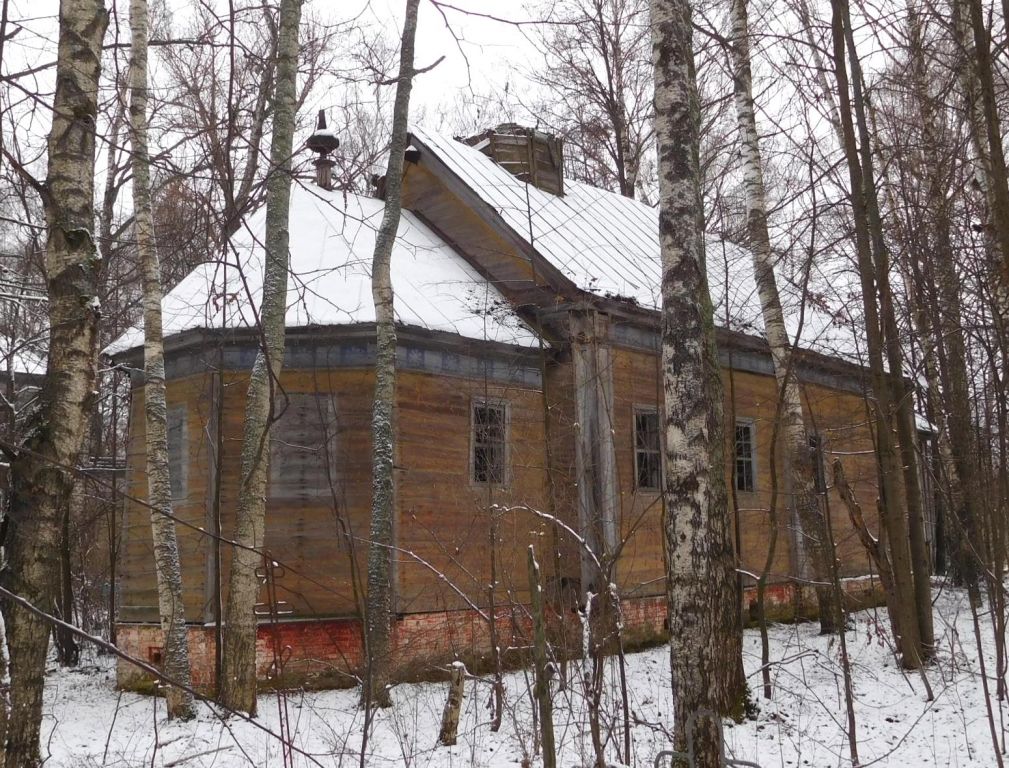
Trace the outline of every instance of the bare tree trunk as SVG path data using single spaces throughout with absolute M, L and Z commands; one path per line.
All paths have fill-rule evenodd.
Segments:
M 891 387 L 892 412 L 897 434 L 907 520 L 909 560 L 913 605 L 916 616 L 919 662 L 934 655 L 934 640 L 932 619 L 929 558 L 924 536 L 923 510 L 918 466 L 913 393 L 903 377 L 903 363 L 892 289 L 890 283 L 890 260 L 881 217 L 875 178 L 871 138 L 866 115 L 868 106 L 863 90 L 861 66 L 857 53 L 847 2 L 843 6 L 843 24 L 852 76 L 854 111 L 859 137 L 863 179 L 864 205 L 870 236 L 875 283 L 878 291 L 880 328 L 889 371 L 887 384 Z M 903 551 L 903 540 L 890 543 L 892 552 L 897 545 Z M 894 562 L 905 555 L 902 551 L 894 553 Z
M 443 714 L 438 742 L 446 746 L 454 746 L 457 742 L 457 734 L 465 688 L 466 667 L 462 661 L 454 661 L 451 668 L 449 690 Z
M 741 709 L 744 689 L 741 659 L 741 620 L 731 531 L 732 521 L 725 490 L 721 379 L 715 346 L 712 307 L 707 283 L 703 237 L 703 210 L 700 195 L 699 138 L 699 109 L 692 46 L 691 9 L 688 0 L 651 0 L 660 194 L 659 228 L 662 260 L 662 357 L 663 373 L 667 575 L 672 683 L 675 705 L 675 734 L 678 746 L 685 746 L 689 721 L 693 716 L 699 767 L 719 766 L 718 732 L 713 717 Z
M 840 102 L 839 109 L 845 155 L 848 167 L 856 252 L 865 315 L 866 335 L 872 394 L 871 402 L 876 428 L 876 437 L 880 468 L 881 513 L 892 555 L 892 564 L 900 614 L 899 627 L 893 627 L 903 664 L 914 669 L 920 664 L 920 640 L 913 588 L 902 482 L 902 465 L 891 426 L 894 412 L 890 379 L 883 362 L 883 332 L 877 302 L 876 272 L 873 259 L 868 216 L 865 203 L 865 181 L 859 155 L 852 118 L 848 76 L 845 61 L 846 48 L 845 31 L 848 21 L 847 0 L 832 0 L 832 20 L 834 64 Z
M 780 433 L 783 439 L 793 504 L 815 581 L 821 631 L 827 633 L 837 631 L 834 590 L 831 586 L 831 566 L 825 523 L 816 488 L 813 462 L 803 418 L 800 390 L 795 366 L 790 363 L 792 351 L 786 328 L 776 279 L 767 221 L 766 199 L 752 88 L 748 21 L 746 0 L 733 0 L 731 7 L 733 69 L 736 110 L 743 165 L 747 231 L 763 318 L 779 390 L 783 390 Z
M 540 570 L 531 544 L 528 551 L 528 568 L 531 609 L 533 624 L 533 646 L 535 683 L 534 696 L 539 714 L 543 768 L 556 768 L 556 749 L 554 733 L 553 712 L 549 681 L 549 661 Z
M 154 236 L 150 186 L 150 168 L 147 131 L 148 70 L 147 64 L 148 20 L 148 0 L 130 0 L 131 46 L 130 79 L 130 113 L 135 237 L 143 278 L 145 385 L 144 389 L 148 488 L 160 617 L 164 640 L 163 668 L 167 676 L 184 684 L 188 689 L 191 680 L 180 561 L 173 511 L 168 452 L 166 392 L 161 303 L 163 294 L 158 256 Z M 166 692 L 168 717 L 188 719 L 194 715 L 192 695 L 182 688 L 169 686 Z
M 298 54 L 298 37 L 302 0 L 281 0 L 270 172 L 267 182 L 267 199 L 264 278 L 260 316 L 261 344 L 250 378 L 247 394 L 242 453 L 242 481 L 240 486 L 234 539 L 238 545 L 233 551 L 225 622 L 221 693 L 222 703 L 234 709 L 256 714 L 256 646 L 257 624 L 254 611 L 261 585 L 256 575 L 265 535 L 270 428 L 275 417 L 280 375 L 284 357 L 289 259 L 289 229 L 291 166 L 295 121 Z
M 11 498 L 6 542 L 9 561 L 2 577 L 6 588 L 44 611 L 53 605 L 58 588 L 61 511 L 68 505 L 74 482 L 73 472 L 86 437 L 96 378 L 99 256 L 94 239 L 94 179 L 96 102 L 101 65 L 101 47 L 108 18 L 101 0 L 63 0 L 60 6 L 60 27 L 52 126 L 48 146 L 48 171 L 44 197 L 47 226 L 46 266 L 50 332 L 47 376 L 42 387 L 40 407 L 29 428 L 27 443 L 11 463 Z M 49 629 L 41 619 L 20 606 L 8 602 L 6 612 L 11 678 L 11 709 L 6 744 L 6 768 L 26 768 L 40 763 L 39 737 L 42 715 L 42 698 Z
M 990 208 L 991 226 L 1001 251 L 1001 276 L 1003 281 L 1009 280 L 1009 173 L 1007 169 L 995 90 L 992 58 L 989 43 L 989 33 L 985 25 L 985 12 L 980 0 L 954 0 L 954 6 L 963 16 L 970 33 L 962 38 L 969 60 L 967 68 L 974 81 L 967 95 L 969 110 L 981 135 L 977 137 L 979 148 L 985 147 L 985 170 L 988 183 L 987 192 Z M 1009 283 L 1003 282 L 999 287 L 1000 311 L 1005 312 L 1009 307 Z M 1009 320 L 1003 314 L 1003 321 Z
M 922 248 L 921 258 L 911 262 L 912 278 L 919 289 L 918 328 L 927 346 L 925 351 L 929 374 L 929 388 L 935 392 L 943 423 L 937 440 L 939 454 L 949 487 L 949 511 L 954 541 L 953 564 L 954 575 L 961 583 L 976 582 L 980 564 L 975 561 L 978 548 L 977 526 L 983 508 L 978 481 L 967 369 L 966 343 L 961 320 L 960 281 L 957 274 L 951 234 L 950 205 L 943 176 L 928 165 L 928 155 L 938 150 L 935 109 L 928 91 L 929 78 L 920 16 L 910 2 L 908 10 L 909 37 L 914 95 L 925 141 L 923 164 L 928 178 L 928 209 L 932 214 L 933 246 Z M 960 83 L 968 87 L 972 69 L 965 66 Z
M 366 610 L 366 633 L 368 662 L 367 679 L 362 691 L 363 703 L 384 707 L 391 705 L 389 692 L 393 594 L 391 556 L 395 510 L 393 467 L 395 432 L 396 333 L 391 278 L 391 256 L 401 216 L 401 193 L 408 124 L 410 95 L 414 76 L 414 48 L 419 0 L 406 0 L 405 20 L 401 41 L 399 68 L 388 162 L 385 179 L 385 210 L 376 238 L 372 272 L 372 288 L 376 317 L 375 393 L 372 426 L 373 452 L 373 491 L 368 569 L 368 586 Z
M 8 729 L 10 706 L 10 675 L 7 642 L 7 634 L 3 611 L 0 611 L 0 768 L 5 768 L 6 760 L 6 741 Z
M 897 635 L 900 621 L 899 595 L 896 589 L 894 575 L 887 552 L 881 541 L 872 535 L 865 522 L 861 507 L 845 477 L 842 462 L 836 457 L 833 464 L 834 483 L 848 512 L 851 523 L 868 555 L 876 569 L 883 587 L 889 618 Z
M 71 513 L 69 499 L 61 513 L 60 562 L 60 581 L 58 607 L 59 617 L 70 624 L 74 622 L 72 578 L 72 548 L 70 519 Z M 78 664 L 80 655 L 79 646 L 73 633 L 62 627 L 54 627 L 52 631 L 56 647 L 58 662 L 63 666 L 73 667 Z

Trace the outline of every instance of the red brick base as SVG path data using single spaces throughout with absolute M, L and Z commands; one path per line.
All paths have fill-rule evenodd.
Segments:
M 317 688 L 356 686 L 364 660 L 360 620 L 353 618 L 283 621 L 276 630 L 265 624 L 258 629 L 257 660 L 259 678 L 269 685 L 267 678 L 273 661 L 274 631 L 279 633 L 280 647 L 291 648 L 284 675 L 284 685 Z M 488 667 L 491 644 L 489 622 L 473 610 L 404 615 L 395 622 L 393 640 L 396 678 L 403 680 L 442 677 L 449 662 L 462 658 L 473 671 Z M 634 648 L 665 641 L 667 608 L 665 595 L 625 599 L 622 603 L 625 648 Z M 812 589 L 788 583 L 769 584 L 764 598 L 768 618 L 778 621 L 815 617 L 816 603 Z M 495 624 L 498 642 L 507 663 L 521 662 L 530 634 L 529 616 L 524 607 L 499 609 Z M 189 626 L 189 640 L 194 686 L 209 690 L 214 684 L 215 655 L 214 626 Z M 117 633 L 119 648 L 134 657 L 155 664 L 160 663 L 161 628 L 152 624 L 119 623 Z M 878 582 L 867 578 L 846 580 L 843 586 L 850 602 L 857 608 L 881 603 Z M 126 661 L 120 660 L 116 674 L 119 687 L 143 691 L 151 687 L 151 677 Z M 576 616 L 554 617 L 554 634 L 564 633 L 569 646 L 578 648 L 581 632 Z M 755 619 L 756 590 L 747 587 L 744 591 L 744 624 Z

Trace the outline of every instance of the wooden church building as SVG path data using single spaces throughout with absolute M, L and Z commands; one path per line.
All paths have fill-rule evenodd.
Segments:
M 479 659 L 488 651 L 492 621 L 501 647 L 527 646 L 527 548 L 536 547 L 556 616 L 570 615 L 586 592 L 603 587 L 574 535 L 616 560 L 614 581 L 622 599 L 626 646 L 660 640 L 665 616 L 660 444 L 659 306 L 660 258 L 655 208 L 563 177 L 559 140 L 508 124 L 464 141 L 413 129 L 405 168 L 404 211 L 391 264 L 398 324 L 395 466 L 395 661 L 402 676 L 425 675 L 454 658 Z M 265 548 L 275 562 L 276 605 L 263 593 L 260 660 L 265 674 L 274 632 L 290 650 L 290 680 L 313 685 L 353 684 L 362 660 L 360 612 L 365 589 L 370 505 L 370 412 L 373 393 L 374 313 L 370 291 L 370 262 L 384 203 L 327 187 L 324 178 L 295 182 L 292 191 L 287 346 L 271 443 Z M 214 684 L 230 555 L 226 541 L 234 527 L 247 377 L 258 348 L 253 312 L 261 294 L 264 212 L 260 210 L 233 239 L 232 257 L 201 265 L 164 298 L 172 489 L 182 556 L 185 598 L 196 684 Z M 770 438 L 777 391 L 747 253 L 709 237 L 707 254 L 726 401 L 726 472 L 744 586 L 761 570 L 767 554 Z M 851 329 L 815 307 L 807 307 L 798 366 L 813 448 L 824 462 L 839 454 L 866 510 L 874 508 L 876 471 L 863 375 Z M 124 651 L 157 662 L 161 645 L 149 513 L 140 503 L 126 502 L 119 586 L 118 642 Z M 773 616 L 786 617 L 816 608 L 802 581 L 810 572 L 784 494 L 770 596 Z M 141 329 L 132 329 L 106 351 L 133 375 L 127 475 L 130 496 L 146 497 Z M 871 591 L 870 563 L 853 533 L 839 498 L 823 484 L 843 571 L 852 592 Z M 120 684 L 139 687 L 144 679 L 132 666 L 120 665 Z M 785 300 L 795 309 L 797 291 L 785 286 Z

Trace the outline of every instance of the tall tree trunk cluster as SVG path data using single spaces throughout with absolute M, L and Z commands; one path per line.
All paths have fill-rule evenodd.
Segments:
M 854 46 L 848 0 L 832 0 L 832 40 L 843 148 L 848 169 L 856 261 L 861 286 L 867 346 L 872 410 L 879 465 L 882 523 L 885 527 L 894 577 L 894 593 L 887 596 L 889 611 L 903 666 L 916 669 L 933 654 L 933 643 L 928 555 L 925 546 L 915 444 L 913 400 L 903 377 L 903 359 L 900 351 L 893 296 L 889 281 L 889 258 L 879 208 L 859 59 Z
M 262 300 L 260 311 L 260 347 L 252 370 L 247 392 L 241 466 L 241 475 L 226 612 L 222 662 L 221 701 L 230 708 L 254 714 L 257 708 L 256 621 L 254 610 L 261 587 L 256 571 L 263 558 L 271 426 L 284 406 L 280 377 L 284 357 L 289 263 L 289 224 L 292 157 L 297 100 L 298 40 L 302 0 L 281 0 L 269 174 L 267 182 L 266 227 Z
M 691 730 L 698 753 L 698 766 L 716 768 L 720 765 L 716 717 L 741 708 L 744 688 L 741 660 L 741 621 L 731 518 L 726 494 L 723 457 L 722 389 L 705 261 L 699 160 L 700 114 L 692 46 L 691 6 L 688 0 L 651 0 L 651 13 L 659 174 L 659 230 L 662 265 L 661 369 L 663 392 L 665 534 L 672 684 L 676 705 L 674 722 L 677 747 L 683 749 Z
M 99 314 L 98 281 L 100 256 L 96 247 L 94 229 L 94 176 L 97 99 L 103 37 L 109 19 L 101 0 L 62 0 L 59 16 L 59 38 L 52 126 L 48 142 L 48 168 L 44 199 L 47 233 L 45 257 L 50 332 L 47 374 L 26 441 L 11 462 L 11 497 L 5 546 L 9 560 L 2 576 L 4 587 L 42 610 L 49 610 L 58 596 L 59 550 L 62 517 L 72 494 L 75 471 L 87 434 L 95 387 Z M 29 768 L 40 764 L 40 733 L 48 624 L 26 610 L 8 601 L 5 607 L 11 683 L 10 712 L 5 749 L 5 768 Z

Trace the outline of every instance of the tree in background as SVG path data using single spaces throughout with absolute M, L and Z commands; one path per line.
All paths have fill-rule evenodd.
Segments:
M 675 701 L 675 737 L 678 748 L 685 749 L 690 728 L 697 751 L 697 766 L 716 768 L 720 765 L 718 732 L 713 718 L 742 708 L 744 689 L 741 653 L 742 634 L 731 519 L 725 490 L 722 393 L 704 251 L 699 151 L 700 113 L 693 59 L 691 9 L 688 0 L 651 0 L 660 201 L 659 230 L 662 261 L 662 302 L 661 339 L 664 441 L 665 534 L 672 684 Z
M 544 66 L 530 73 L 530 79 L 545 90 L 542 98 L 527 106 L 543 128 L 564 137 L 568 149 L 567 166 L 574 178 L 633 198 L 652 186 L 649 179 L 642 178 L 653 141 L 652 74 L 649 57 L 650 32 L 646 0 L 565 0 L 545 8 L 552 23 L 541 27 L 538 43 L 544 57 Z
M 914 404 L 903 396 L 902 365 L 899 355 L 893 360 L 897 341 L 892 292 L 889 287 L 889 268 L 879 212 L 869 138 L 866 126 L 861 74 L 851 32 L 851 20 L 846 0 L 832 0 L 832 25 L 834 64 L 844 151 L 847 163 L 858 275 L 860 280 L 872 397 L 871 402 L 879 460 L 881 493 L 880 516 L 886 529 L 893 575 L 894 594 L 887 596 L 892 609 L 893 631 L 905 668 L 918 668 L 931 653 L 931 605 L 927 590 L 927 561 L 922 565 L 912 547 L 913 526 L 920 523 L 920 503 L 916 511 L 912 495 L 919 492 L 913 437 L 908 435 L 907 410 Z M 857 118 L 859 137 L 852 117 L 853 108 Z M 852 65 L 850 86 L 846 59 Z M 923 581 L 927 594 L 920 594 Z

